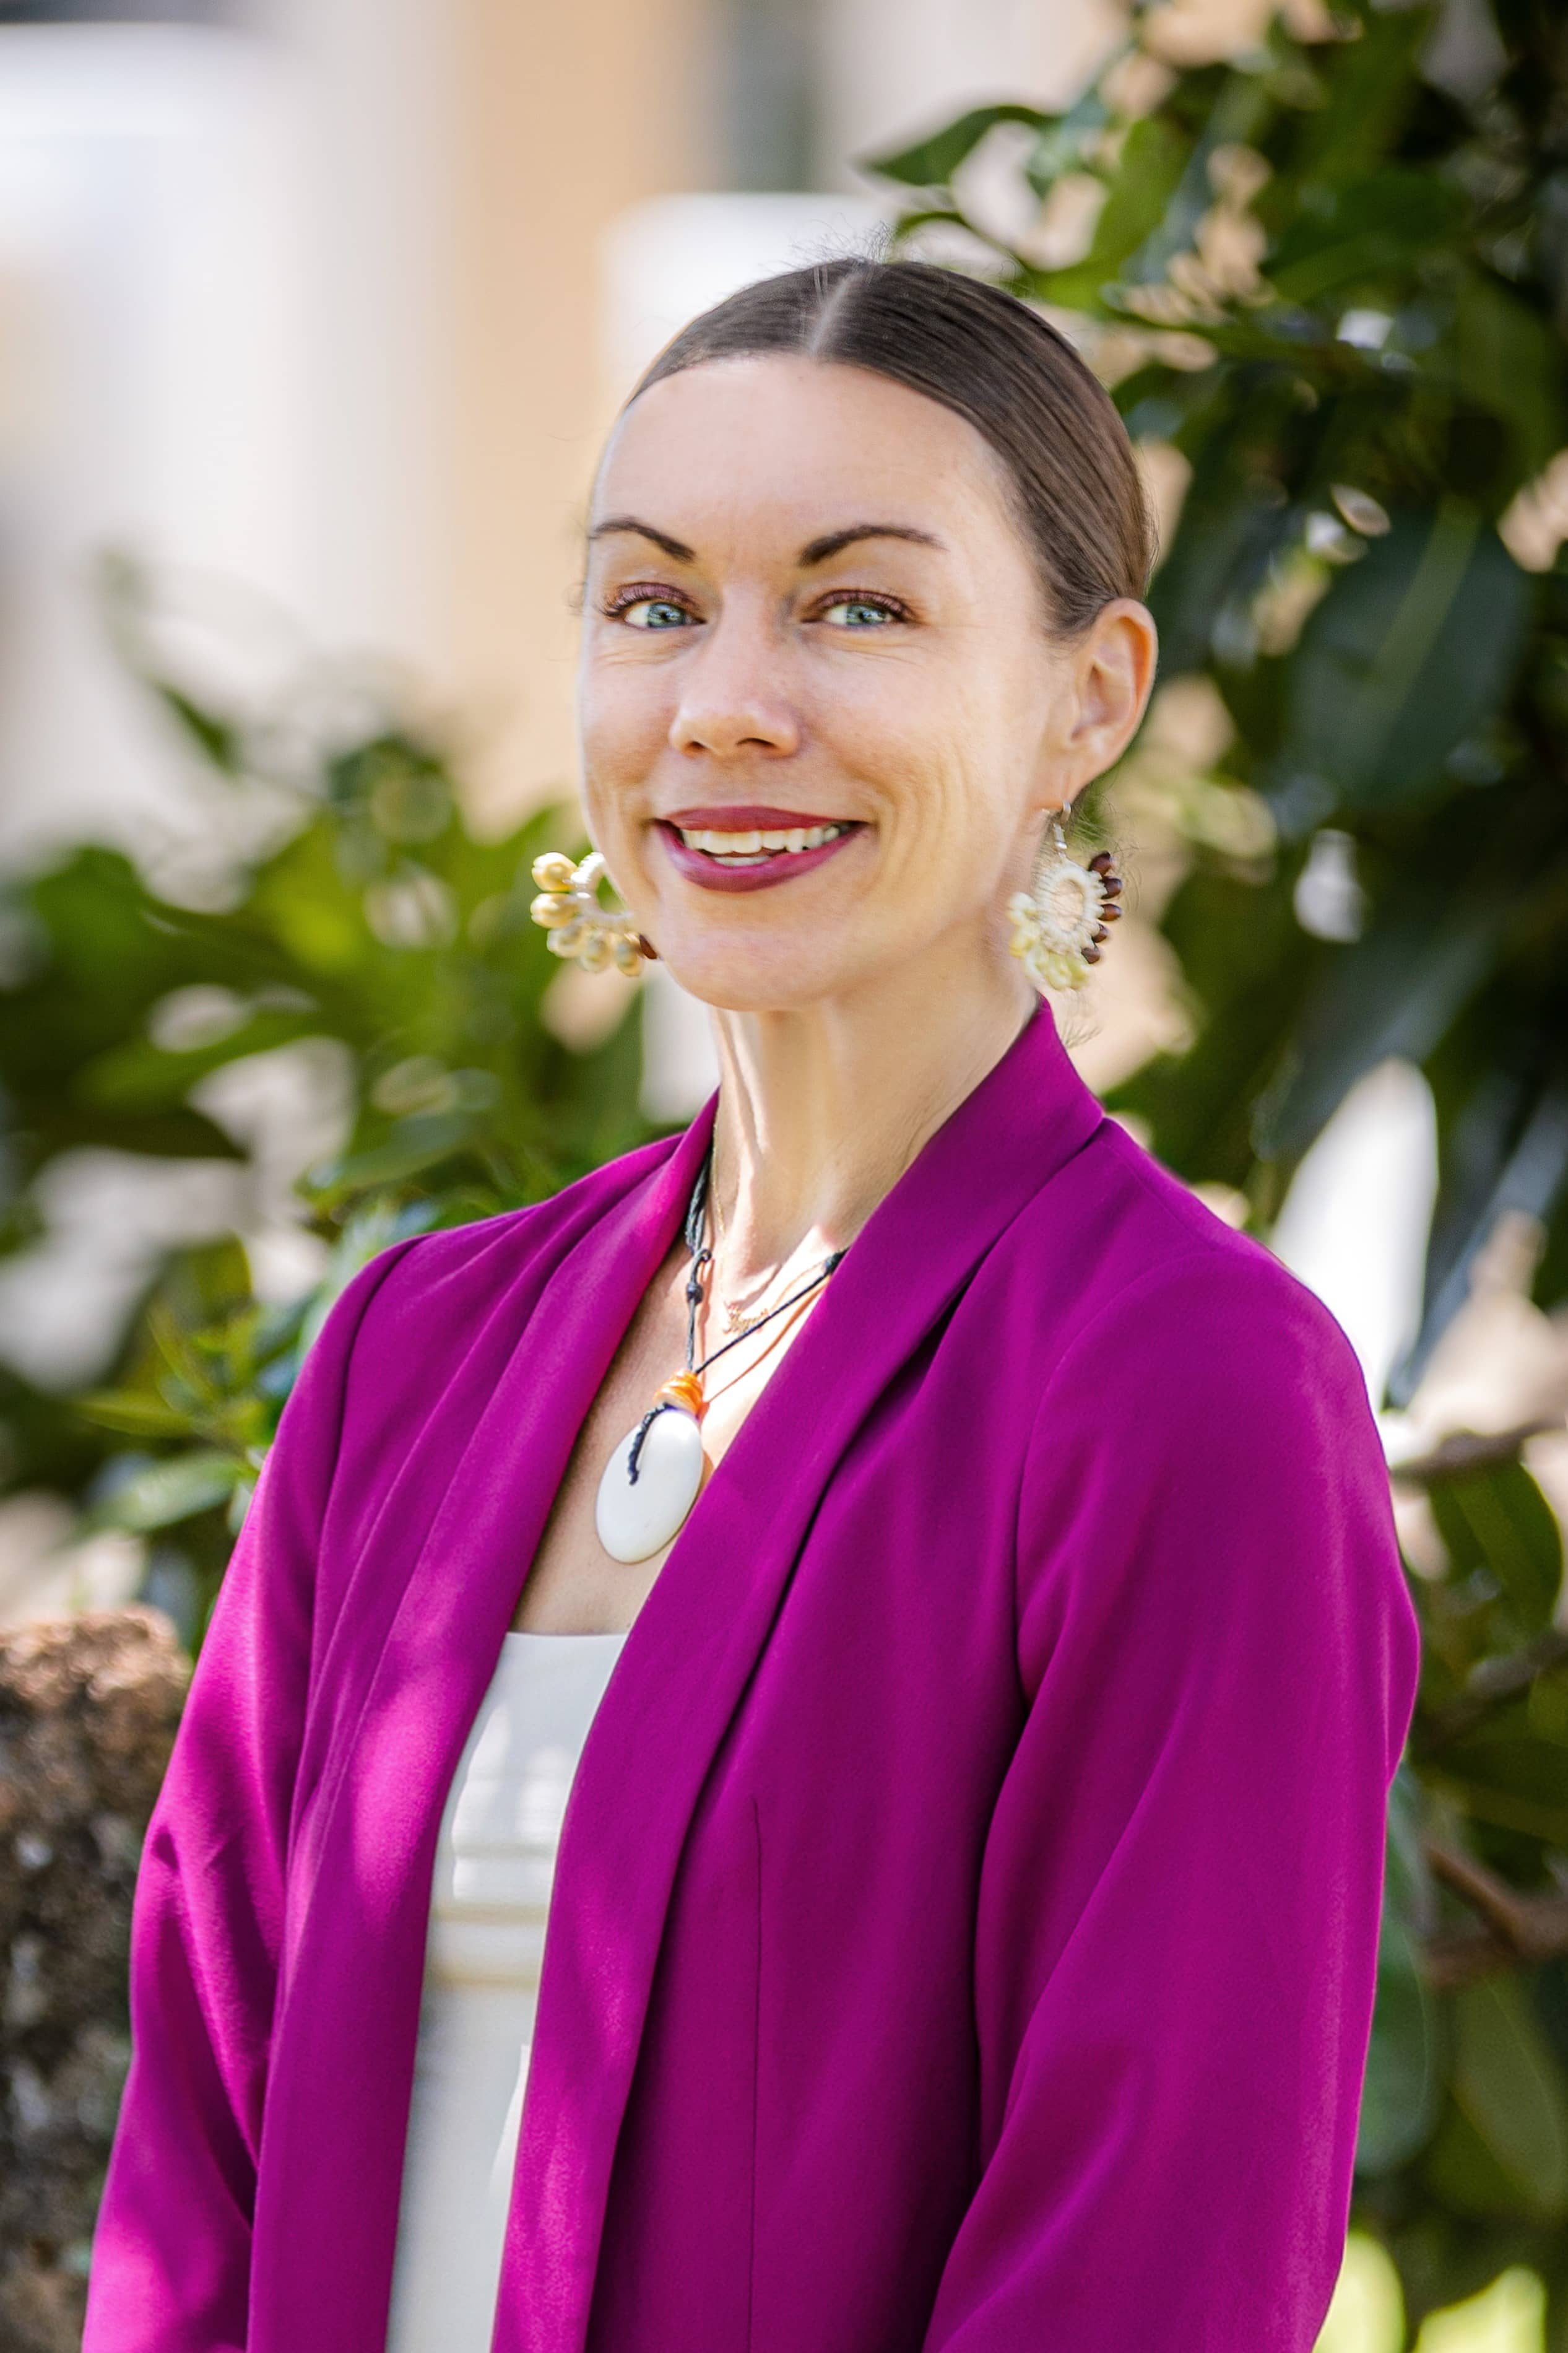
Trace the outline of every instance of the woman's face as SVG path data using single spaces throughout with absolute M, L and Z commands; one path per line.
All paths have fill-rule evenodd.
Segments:
M 1080 640 L 1050 637 L 1033 558 L 1011 511 L 1005 470 L 976 430 L 939 404 L 868 370 L 788 355 L 704 364 L 653 385 L 619 420 L 592 500 L 579 701 L 586 817 L 616 885 L 674 976 L 702 1000 L 739 1011 L 784 1010 L 849 994 L 940 948 L 981 957 L 1005 955 L 1005 900 L 1026 882 L 1046 809 L 1070 797 L 1115 757 L 1136 726 L 1152 672 L 1152 628 L 1142 607 L 1122 599 Z

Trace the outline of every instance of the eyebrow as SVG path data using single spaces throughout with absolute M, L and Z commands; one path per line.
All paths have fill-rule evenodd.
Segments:
M 862 522 L 813 540 L 803 548 L 796 562 L 804 569 L 826 562 L 847 547 L 862 541 L 887 538 L 923 545 L 945 552 L 944 543 L 932 533 L 917 527 L 885 522 Z M 591 543 L 616 534 L 637 535 L 656 545 L 676 562 L 689 564 L 697 561 L 694 549 L 640 518 L 627 514 L 607 517 L 588 533 Z
M 609 517 L 592 528 L 588 534 L 591 543 L 609 535 L 628 534 L 640 536 L 651 542 L 677 562 L 690 563 L 695 562 L 695 552 L 680 541 L 630 514 Z
M 865 522 L 813 540 L 802 551 L 798 561 L 803 567 L 808 567 L 829 560 L 851 544 L 866 540 L 888 538 L 927 546 L 945 552 L 944 543 L 932 533 L 920 528 L 884 522 Z

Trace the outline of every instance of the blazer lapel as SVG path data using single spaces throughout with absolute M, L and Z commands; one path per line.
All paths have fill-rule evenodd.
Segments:
M 341 1725 L 334 1786 L 324 1794 L 288 2005 L 285 2063 L 275 2065 L 268 2089 L 263 2185 L 276 2184 L 270 2226 L 289 2240 L 278 2306 L 267 2310 L 265 2343 L 317 2353 L 384 2353 L 386 2308 L 366 2283 L 390 2285 L 421 1994 L 434 1850 L 446 1795 L 578 1432 L 638 1302 L 678 1234 L 712 1123 L 712 1103 L 664 1160 L 568 1246 L 521 1325 L 509 1362 L 456 1462 L 403 1589 L 356 1724 Z M 398 1514 L 385 1512 L 374 1541 L 386 1552 L 380 1574 L 395 1580 Z M 342 2150 L 358 2153 L 353 2179 L 344 2179 Z
M 768 1635 L 821 1493 L 871 1406 L 955 1299 L 994 1239 L 1090 1136 L 1104 1115 L 1063 1049 L 1046 1003 L 1013 1047 L 930 1142 L 867 1224 L 707 1486 L 635 1623 L 592 1725 L 573 1785 L 559 1850 L 492 2353 L 580 2353 L 584 2344 L 615 2148 L 633 2076 L 664 1921 L 683 1844 L 705 1780 Z M 578 1366 L 557 1363 L 563 1409 L 528 1472 L 529 1508 L 509 1514 L 510 1550 L 542 1521 L 576 1430 L 646 1280 L 669 1243 L 712 1118 L 710 1105 L 648 1203 L 647 1243 L 606 1255 L 602 1328 L 572 1319 Z M 464 1704 L 479 1700 L 477 1670 L 464 1678 Z M 449 1709 L 443 1754 L 456 1736 Z

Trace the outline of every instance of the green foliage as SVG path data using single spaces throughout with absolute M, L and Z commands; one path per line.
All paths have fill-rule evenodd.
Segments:
M 1178 69 L 1160 62 L 1172 19 L 1146 6 L 1095 89 L 1062 115 L 988 107 L 871 168 L 912 193 L 901 228 L 1045 309 L 1110 384 L 1134 439 L 1176 454 L 1185 495 L 1152 587 L 1166 696 L 1090 822 L 1127 829 L 1133 907 L 1141 842 L 1174 849 L 1181 879 L 1155 913 L 1180 962 L 1191 1041 L 1147 1064 L 1110 1096 L 1180 1174 L 1241 1187 L 1264 1234 L 1299 1159 L 1355 1082 L 1389 1053 L 1419 1062 L 1436 1100 L 1441 1180 L 1422 1329 L 1391 1388 L 1405 1403 L 1503 1210 L 1524 1211 L 1543 1235 L 1535 1295 L 1549 1307 L 1568 1293 L 1568 575 L 1556 552 L 1568 435 L 1568 17 L 1533 0 L 1449 12 L 1471 54 L 1462 98 L 1427 77 L 1436 10 L 1356 2 L 1334 17 L 1294 5 L 1248 51 Z M 1385 1929 L 1358 2159 L 1359 2219 L 1384 2236 L 1401 2269 L 1411 2326 L 1522 2260 L 1547 2280 L 1549 2353 L 1568 2350 L 1568 1640 L 1562 1624 L 1563 1538 L 1514 1440 L 1455 1442 L 1406 1476 L 1426 1495 L 1447 1567 L 1410 1580 L 1426 1634 L 1422 1697 L 1391 1810 Z M 1300 881 L 1324 829 L 1350 840 L 1357 888 L 1331 923 L 1314 916 Z M 1021 204 L 1000 231 L 994 174 L 966 168 L 994 133 L 1012 142 Z M 1184 752 L 1170 718 L 1184 695 L 1230 737 Z
M 1511 2262 L 1528 2262 L 1549 2284 L 1549 2346 L 1559 2347 L 1568 2306 L 1568 1635 L 1552 1622 L 1564 1563 L 1562 1529 L 1510 1440 L 1457 1440 L 1400 1475 L 1426 1494 L 1447 1560 L 1442 1576 L 1412 1578 L 1425 1643 L 1415 1725 L 1394 1787 L 1378 1995 L 1357 2159 L 1362 2221 L 1381 2232 L 1400 2266 L 1412 2317 L 1475 2292 Z
M 1255 53 L 1152 79 L 1160 12 L 1143 12 L 1129 50 L 1067 114 L 986 107 L 873 169 L 921 194 L 902 226 L 979 238 L 991 273 L 1065 326 L 1109 375 L 1134 438 L 1173 448 L 1191 471 L 1181 522 L 1152 587 L 1165 678 L 1205 677 L 1237 731 L 1220 780 L 1258 796 L 1274 824 L 1274 855 L 1243 882 L 1279 912 L 1239 914 L 1222 888 L 1237 861 L 1201 841 L 1164 923 L 1179 950 L 1216 923 L 1242 929 L 1186 965 L 1201 1038 L 1192 1057 L 1158 1057 L 1111 1099 L 1149 1122 L 1155 1149 L 1184 1176 L 1242 1187 L 1265 1224 L 1297 1159 L 1356 1080 L 1389 1051 L 1414 1055 L 1435 1085 L 1443 1144 L 1444 1188 L 1425 1326 L 1394 1388 L 1408 1397 L 1503 1200 L 1547 1223 L 1543 1298 L 1568 1290 L 1568 574 L 1522 570 L 1497 529 L 1568 436 L 1568 162 L 1562 126 L 1568 80 L 1558 14 L 1518 5 L 1498 12 L 1508 65 L 1469 105 L 1422 78 L 1433 10 L 1361 6 L 1310 44 L 1276 23 Z M 1032 234 L 1012 248 L 964 205 L 964 167 L 1000 124 L 1029 132 L 1016 168 L 1046 206 L 1066 187 L 1090 185 L 1098 210 L 1086 251 L 1057 261 Z M 1290 906 L 1313 837 L 1329 826 L 1353 838 L 1368 906 L 1359 940 L 1304 938 Z M 1547 1109 L 1526 1166 L 1516 1149 Z M 1268 1013 L 1230 1021 L 1240 1000 Z
M 87 846 L 48 871 L 10 881 L 0 913 L 0 1066 L 5 1113 L 3 1246 L 22 1248 L 40 1231 L 39 1186 L 60 1154 L 85 1145 L 163 1157 L 244 1160 L 242 1145 L 201 1099 L 216 1076 L 309 1041 L 345 1098 L 342 1146 L 300 1185 L 301 1212 L 326 1251 L 324 1277 L 310 1298 L 279 1309 L 259 1303 L 237 1238 L 173 1253 L 141 1307 L 109 1383 L 68 1407 L 9 1375 L 0 1394 L 6 1486 L 54 1485 L 82 1498 L 86 1525 L 162 1535 L 161 1574 L 189 1597 L 188 1630 L 198 1634 L 252 1485 L 303 1352 L 332 1298 L 361 1264 L 399 1234 L 525 1204 L 641 1139 L 636 1024 L 623 1021 L 596 1050 L 571 1052 L 541 1020 L 542 999 L 561 971 L 529 917 L 531 860 L 546 847 L 571 846 L 577 818 L 554 808 L 500 839 L 481 839 L 466 822 L 447 758 L 426 733 L 386 707 L 363 707 L 352 730 L 292 711 L 225 712 L 165 677 L 148 585 L 123 568 L 112 579 L 115 620 L 125 650 L 195 750 L 235 795 L 235 821 L 267 819 L 264 846 L 238 861 L 221 905 L 195 907 L 159 895 L 122 853 Z

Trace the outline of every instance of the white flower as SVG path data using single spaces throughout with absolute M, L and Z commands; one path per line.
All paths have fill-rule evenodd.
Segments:
M 1044 945 L 1063 954 L 1078 954 L 1093 943 L 1105 897 L 1102 878 L 1064 854 L 1053 857 L 1037 881 L 1033 901 Z
M 1007 912 L 1013 926 L 1009 950 L 1022 961 L 1037 987 L 1065 989 L 1083 987 L 1090 970 L 1083 951 L 1093 946 L 1108 895 L 1101 874 L 1080 865 L 1059 847 L 1038 871 L 1033 892 L 1017 892 L 1008 902 Z

